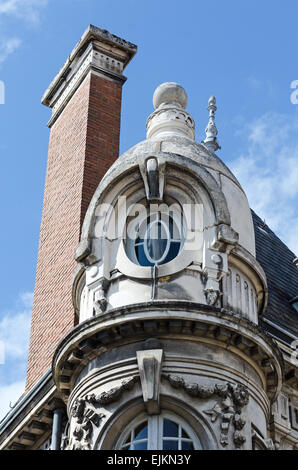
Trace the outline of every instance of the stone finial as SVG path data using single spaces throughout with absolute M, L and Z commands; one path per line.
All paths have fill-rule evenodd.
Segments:
M 147 119 L 147 138 L 159 139 L 173 136 L 188 137 L 194 140 L 195 136 L 195 126 L 193 118 L 190 115 L 185 109 L 187 104 L 187 94 L 183 87 L 174 82 L 165 82 L 158 86 L 153 95 L 153 103 L 155 110 Z
M 170 103 L 174 103 L 180 105 L 184 110 L 187 105 L 187 100 L 188 100 L 186 92 L 183 87 L 178 84 L 174 82 L 165 82 L 158 86 L 155 91 L 153 97 L 153 103 L 155 110 L 159 107 Z
M 219 149 L 221 148 L 218 143 L 217 138 L 218 131 L 217 130 L 215 123 L 215 112 L 217 109 L 215 96 L 211 96 L 209 99 L 208 104 L 209 104 L 207 109 L 209 110 L 209 121 L 207 126 L 205 130 L 206 134 L 206 138 L 205 139 L 202 143 L 204 143 L 207 148 L 214 152 Z

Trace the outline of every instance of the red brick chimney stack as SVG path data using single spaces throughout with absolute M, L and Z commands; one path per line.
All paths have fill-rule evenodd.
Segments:
M 90 25 L 43 96 L 42 103 L 52 109 L 52 115 L 48 125 L 50 129 L 50 136 L 42 217 L 32 318 L 26 389 L 28 392 L 50 367 L 53 353 L 58 342 L 77 323 L 71 297 L 72 278 L 75 267 L 74 252 L 79 242 L 82 222 L 92 196 L 102 177 L 118 156 L 119 150 L 119 142 L 122 86 L 126 79 L 122 74 L 125 67 L 135 54 L 137 49 L 135 45 L 113 35 L 106 31 Z

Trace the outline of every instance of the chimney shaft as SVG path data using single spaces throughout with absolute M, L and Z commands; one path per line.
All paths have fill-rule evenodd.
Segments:
M 49 146 L 43 208 L 41 226 L 32 318 L 26 388 L 28 392 L 50 367 L 53 353 L 58 342 L 77 322 L 71 298 L 73 273 L 75 268 L 74 252 L 79 242 L 82 222 L 90 201 L 97 186 L 103 176 L 118 156 L 119 150 L 119 142 L 122 86 L 126 79 L 121 73 L 136 52 L 136 46 L 101 29 L 90 25 L 60 71 L 54 79 L 42 98 L 42 103 L 52 108 L 52 115 L 48 125 L 51 128 Z

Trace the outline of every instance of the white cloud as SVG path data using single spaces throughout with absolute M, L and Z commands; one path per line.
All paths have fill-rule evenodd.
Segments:
M 21 44 L 21 40 L 16 37 L 15 37 L 7 39 L 1 41 L 0 50 L 0 64 L 4 62 L 8 57 L 11 54 L 17 49 L 18 49 Z
M 20 380 L 22 381 L 17 381 L 9 385 L 3 386 L 0 387 L 0 420 L 4 418 L 11 408 L 21 396 L 24 392 L 25 384 L 25 380 Z
M 28 308 L 32 309 L 33 301 L 33 292 L 23 292 L 25 293 L 21 293 L 20 296 L 21 300 L 26 308 Z
M 13 16 L 24 20 L 30 23 L 38 23 L 40 20 L 40 13 L 41 9 L 47 6 L 49 0 L 0 0 L 0 15 Z
M 43 8 L 47 6 L 50 0 L 0 0 L 0 26 L 1 30 L 0 41 L 0 65 L 16 50 L 17 50 L 23 41 L 17 37 L 10 37 L 4 33 L 5 29 L 5 19 L 12 18 L 23 21 L 30 25 L 39 25 Z
M 4 357 L 6 362 L 10 358 L 17 359 L 21 359 L 25 356 L 27 356 L 28 343 L 29 339 L 30 328 L 31 310 L 27 309 L 26 310 L 10 315 L 6 315 L 0 322 L 0 339 L 4 344 Z
M 248 146 L 246 150 L 230 163 L 231 170 L 233 171 L 246 192 L 250 205 L 260 217 L 264 218 L 269 227 L 285 242 L 294 253 L 298 253 L 298 206 L 297 202 L 298 196 L 298 119 L 295 115 L 291 116 L 274 113 L 267 113 L 243 128 L 242 134 L 246 133 Z
M 28 348 L 30 331 L 31 317 L 31 311 L 33 295 L 31 292 L 25 292 L 20 294 L 13 309 L 3 313 L 0 317 L 0 341 L 4 347 L 4 352 L 0 366 L 1 385 L 0 388 L 0 416 L 4 416 L 9 410 L 9 402 L 13 403 L 22 395 L 24 388 L 27 360 Z

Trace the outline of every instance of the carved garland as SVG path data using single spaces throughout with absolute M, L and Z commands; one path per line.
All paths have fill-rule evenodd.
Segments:
M 91 440 L 94 431 L 94 427 L 98 427 L 101 421 L 106 416 L 98 411 L 95 406 L 102 405 L 106 405 L 120 398 L 121 394 L 126 390 L 131 390 L 139 377 L 135 376 L 131 378 L 123 380 L 120 386 L 113 388 L 107 392 L 104 392 L 97 396 L 94 394 L 87 395 L 83 398 L 77 398 L 71 410 L 72 417 L 76 419 L 74 431 L 67 447 L 68 450 L 90 450 Z
M 228 382 L 224 384 L 216 384 L 213 386 L 207 386 L 194 383 L 186 383 L 182 377 L 169 374 L 164 376 L 170 383 L 172 387 L 184 389 L 190 396 L 200 398 L 209 398 L 214 395 L 221 397 L 211 409 L 204 410 L 205 414 L 211 417 L 211 422 L 215 423 L 219 417 L 221 419 L 220 430 L 221 428 L 220 443 L 225 448 L 228 444 L 228 432 L 232 422 L 234 427 L 233 440 L 236 448 L 240 448 L 246 440 L 245 436 L 241 432 L 246 422 L 241 415 L 242 409 L 244 406 L 248 404 L 249 396 L 247 387 L 241 384 L 235 384 Z

